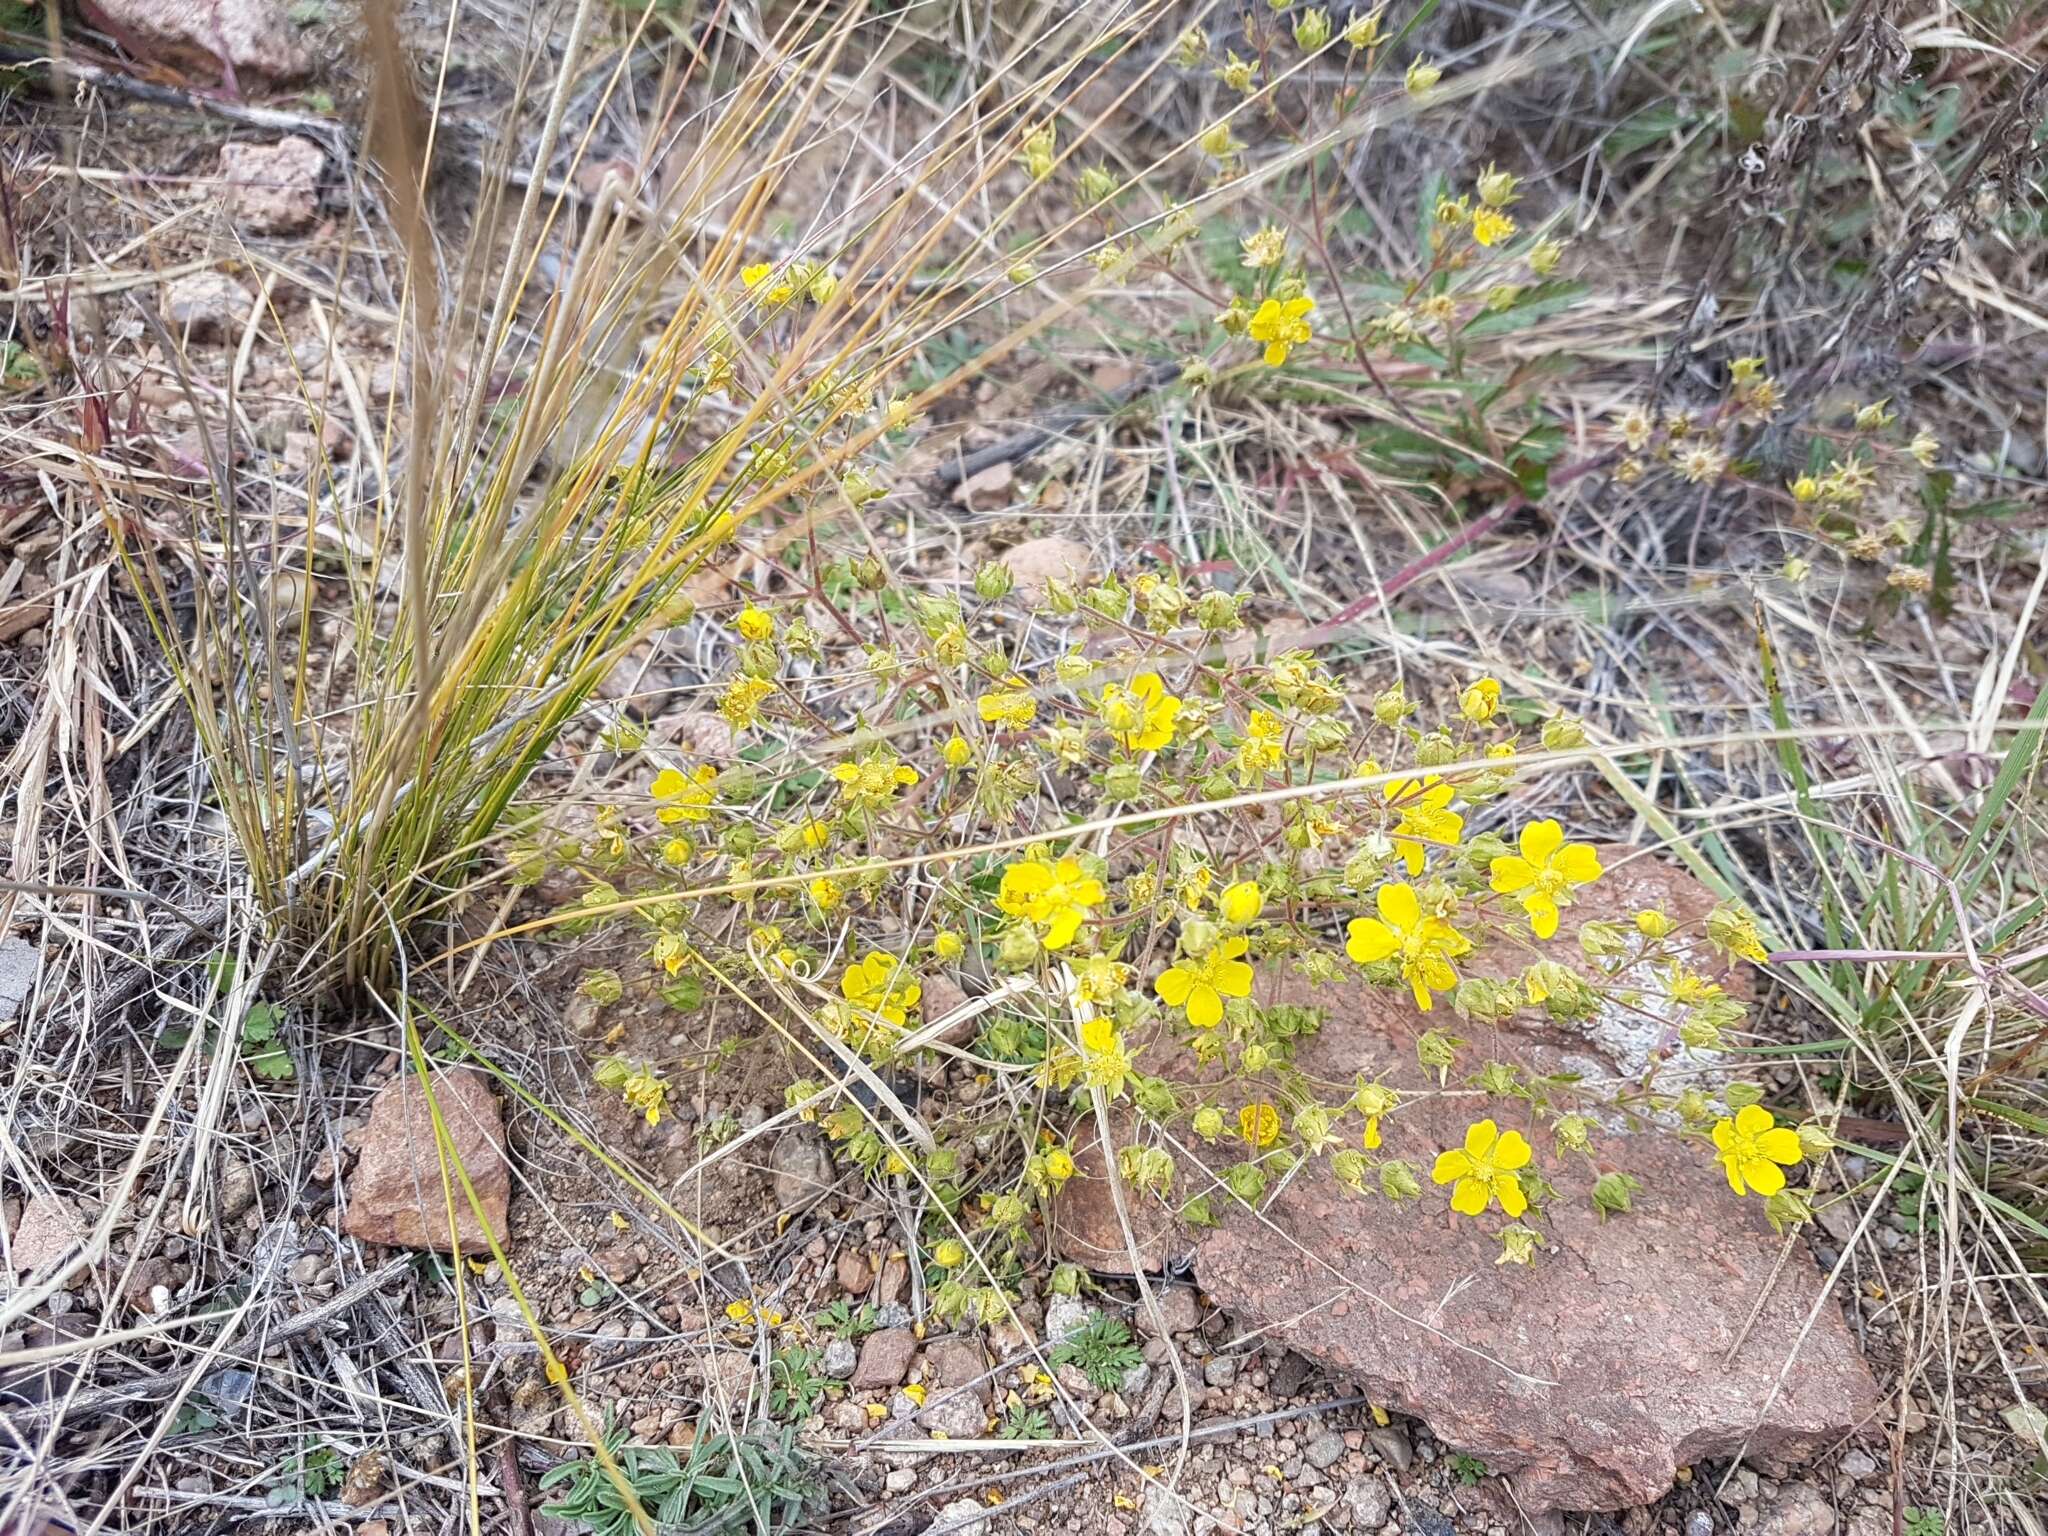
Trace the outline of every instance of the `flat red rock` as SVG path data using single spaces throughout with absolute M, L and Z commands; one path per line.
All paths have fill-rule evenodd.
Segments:
M 1654 1501 L 1671 1487 L 1677 1468 L 1742 1450 L 1767 1465 L 1797 1460 L 1867 1425 L 1876 1409 L 1877 1387 L 1803 1240 L 1774 1235 L 1757 1198 L 1737 1199 L 1708 1148 L 1664 1130 L 1615 1124 L 1594 1136 L 1591 1159 L 1558 1156 L 1548 1132 L 1517 1117 L 1512 1099 L 1416 1097 L 1383 1122 L 1382 1156 L 1407 1160 L 1426 1184 L 1419 1203 L 1351 1195 L 1334 1182 L 1327 1158 L 1312 1160 L 1257 1215 L 1235 1208 L 1216 1229 L 1184 1232 L 1156 1201 L 1131 1204 L 1141 1255 L 1150 1267 L 1191 1262 L 1198 1281 L 1245 1330 L 1259 1330 L 1358 1385 L 1376 1403 L 1424 1418 L 1446 1444 L 1513 1478 L 1519 1500 L 1531 1509 L 1620 1509 Z M 1544 1025 L 1495 1031 L 1459 1019 L 1444 1006 L 1424 1017 L 1401 993 L 1348 983 L 1314 992 L 1290 977 L 1267 999 L 1322 1006 L 1323 1027 L 1301 1045 L 1296 1064 L 1336 1097 L 1362 1072 L 1416 1094 L 1436 1085 L 1417 1065 L 1414 1040 L 1430 1024 L 1469 1039 L 1459 1071 L 1499 1058 L 1534 1074 L 1569 1069 L 1632 1077 L 1638 1048 L 1662 1026 L 1607 1017 L 1583 1028 Z M 1545 1241 L 1533 1267 L 1499 1264 L 1502 1214 L 1461 1218 L 1427 1178 L 1437 1151 L 1460 1144 L 1466 1124 L 1488 1115 L 1525 1131 L 1562 1196 L 1539 1224 Z M 1578 925 L 1656 904 L 1694 933 L 1712 900 L 1702 886 L 1668 867 L 1609 848 L 1602 856 L 1616 872 L 1567 915 L 1555 952 L 1575 956 Z M 1104 1271 L 1131 1268 L 1103 1178 L 1072 1180 L 1056 1211 L 1055 1238 L 1064 1255 Z M 1600 1222 L 1585 1195 L 1593 1178 L 1613 1169 L 1643 1182 L 1632 1211 Z M 1176 1045 L 1162 1039 L 1140 1057 L 1141 1070 L 1175 1074 Z M 1178 1198 L 1194 1194 L 1201 1176 L 1184 1155 Z M 1236 1154 L 1193 1146 L 1216 1168 Z M 1691 963 L 1710 967 L 1702 944 Z

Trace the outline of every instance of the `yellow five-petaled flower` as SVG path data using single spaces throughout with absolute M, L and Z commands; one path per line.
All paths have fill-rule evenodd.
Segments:
M 1046 929 L 1043 940 L 1046 949 L 1061 949 L 1070 944 L 1091 909 L 1104 901 L 1106 892 L 1100 881 L 1088 875 L 1076 858 L 1064 856 L 1058 860 L 1025 860 L 1006 867 L 997 896 L 997 905 L 1004 913 L 1024 918 Z
M 1104 691 L 1098 703 L 1099 718 L 1129 752 L 1159 751 L 1172 741 L 1177 718 L 1183 706 L 1181 699 L 1167 693 L 1158 673 L 1146 672 L 1133 677 L 1128 687 L 1112 683 Z
M 650 786 L 649 793 L 658 803 L 657 819 L 664 824 L 706 821 L 715 796 L 713 786 L 718 775 L 710 765 L 701 765 L 689 775 L 675 768 L 666 768 L 657 774 Z
M 913 978 L 898 979 L 902 966 L 896 955 L 873 950 L 860 961 L 847 967 L 841 977 L 841 993 L 853 1006 L 875 1014 L 898 1028 L 905 1026 L 909 1009 L 916 1007 L 921 999 L 921 984 Z
M 1739 1195 L 1752 1191 L 1768 1198 L 1784 1188 L 1787 1181 L 1780 1165 L 1790 1166 L 1802 1161 L 1803 1153 L 1797 1131 L 1787 1127 L 1777 1127 L 1770 1111 L 1756 1104 L 1742 1107 L 1732 1119 L 1723 1118 L 1713 1127 L 1712 1136 L 1731 1189 Z
M 1435 1184 L 1454 1184 L 1451 1203 L 1454 1211 L 1478 1217 L 1496 1200 L 1509 1218 L 1519 1218 L 1528 1208 L 1517 1171 L 1530 1163 L 1533 1148 L 1519 1132 L 1512 1130 L 1502 1133 L 1491 1118 L 1472 1124 L 1466 1131 L 1462 1148 L 1446 1150 L 1438 1155 L 1432 1175 Z
M 1390 959 L 1399 960 L 1401 977 L 1409 983 L 1418 1009 L 1429 1011 L 1433 1005 L 1432 993 L 1456 987 L 1458 979 L 1450 960 L 1471 950 L 1471 942 L 1442 917 L 1422 915 L 1418 893 L 1403 881 L 1381 885 L 1375 900 L 1379 918 L 1356 918 L 1349 923 L 1346 951 L 1352 961 L 1363 965 Z
M 1599 880 L 1604 870 L 1591 843 L 1566 843 L 1560 823 L 1547 819 L 1526 824 L 1520 835 L 1520 854 L 1495 857 L 1491 862 L 1491 888 L 1499 893 L 1519 896 L 1536 936 L 1547 939 L 1556 933 L 1561 905 L 1570 904 L 1572 888 Z
M 1449 808 L 1456 788 L 1433 774 L 1418 779 L 1406 778 L 1391 781 L 1382 789 L 1385 799 L 1402 814 L 1392 839 L 1410 875 L 1419 876 L 1424 868 L 1426 844 L 1451 849 L 1460 843 L 1464 817 Z
M 1190 1023 L 1198 1028 L 1214 1028 L 1223 1018 L 1225 996 L 1243 998 L 1250 995 L 1254 975 L 1253 966 L 1240 958 L 1248 949 L 1248 940 L 1242 935 L 1221 940 L 1204 955 L 1183 957 L 1154 981 L 1155 992 L 1171 1007 L 1184 1010 Z
M 832 776 L 840 783 L 842 796 L 853 805 L 867 809 L 882 809 L 891 805 L 899 788 L 919 783 L 920 775 L 916 770 L 885 750 L 874 752 L 858 763 L 842 762 L 833 767 Z
M 1290 299 L 1266 298 L 1248 324 L 1248 335 L 1254 340 L 1264 344 L 1264 360 L 1269 366 L 1278 367 L 1285 363 L 1293 346 L 1309 342 L 1312 334 L 1307 317 L 1315 307 L 1313 299 L 1304 294 Z

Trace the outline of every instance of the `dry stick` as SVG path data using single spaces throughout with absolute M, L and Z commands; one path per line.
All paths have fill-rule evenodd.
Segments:
M 1156 363 L 1125 386 L 1108 393 L 1107 406 L 1085 405 L 1067 408 L 1046 417 L 1042 421 L 992 445 L 941 464 L 932 474 L 932 482 L 943 490 L 1000 463 L 1025 460 L 1074 427 L 1118 409 L 1138 397 L 1159 388 L 1180 375 L 1181 365 L 1177 362 Z
M 153 105 L 216 116 L 229 121 L 273 131 L 297 133 L 322 140 L 336 155 L 345 155 L 347 132 L 343 124 L 323 117 L 243 104 L 137 79 L 117 70 L 81 62 L 67 51 L 60 70 L 72 80 Z M 55 63 L 46 52 L 0 44 L 0 63 L 31 68 Z

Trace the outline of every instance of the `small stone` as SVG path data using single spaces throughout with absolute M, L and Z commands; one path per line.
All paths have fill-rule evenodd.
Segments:
M 908 1492 L 915 1487 L 917 1480 L 917 1471 L 913 1468 L 906 1467 L 889 1471 L 884 1478 L 884 1490 L 892 1494 L 902 1494 Z
M 226 206 L 240 227 L 256 234 L 291 234 L 310 228 L 317 216 L 318 183 L 326 162 L 326 151 L 318 144 L 303 136 L 289 135 L 271 144 L 228 143 L 220 150 L 220 170 Z
M 418 1077 L 408 1070 L 387 1083 L 373 1098 L 356 1169 L 347 1182 L 343 1231 L 360 1240 L 389 1246 L 453 1251 L 432 1111 Z M 475 1190 L 483 1219 L 458 1187 L 453 1205 L 462 1249 L 472 1254 L 487 1246 L 484 1222 L 501 1242 L 506 1235 L 511 1182 L 505 1130 L 498 1104 L 482 1074 L 470 1068 L 444 1068 L 433 1075 L 432 1092 L 457 1158 Z
M 1141 1536 L 1189 1536 L 1188 1508 L 1186 1502 L 1161 1488 L 1154 1488 L 1148 1493 L 1140 1528 Z
M 1350 1513 L 1354 1529 L 1368 1533 L 1376 1531 L 1386 1522 L 1392 1508 L 1392 1495 L 1382 1479 L 1368 1476 L 1355 1479 L 1344 1489 L 1343 1500 Z
M 251 1168 L 238 1158 L 230 1156 L 223 1160 L 219 1185 L 219 1216 L 224 1223 L 235 1221 L 255 1205 L 258 1192 L 257 1180 Z
M 53 1194 L 39 1193 L 28 1201 L 11 1235 L 11 1262 L 19 1275 L 42 1269 L 56 1262 L 85 1236 L 86 1224 L 72 1204 Z
M 1269 1385 L 1275 1396 L 1285 1399 L 1298 1396 L 1313 1371 L 1313 1364 L 1297 1351 L 1288 1350 L 1283 1353 L 1269 1376 Z
M 834 1338 L 826 1344 L 821 1356 L 821 1369 L 826 1376 L 839 1380 L 849 1379 L 856 1369 L 858 1354 L 853 1342 L 843 1338 Z
M 971 1531 L 979 1531 L 985 1528 L 990 1511 L 987 1506 L 972 1498 L 964 1498 L 947 1504 L 940 1510 L 938 1519 L 927 1529 L 927 1536 L 964 1536 Z
M 1705 1509 L 1696 1509 L 1687 1516 L 1684 1536 L 1714 1536 L 1714 1523 L 1711 1515 Z
M 1227 1388 L 1235 1383 L 1239 1370 L 1239 1359 L 1234 1356 L 1215 1356 L 1205 1363 L 1203 1370 L 1203 1379 L 1206 1385 L 1216 1388 Z
M 1156 1321 L 1151 1309 L 1141 1305 L 1136 1310 L 1136 1322 L 1142 1332 L 1174 1335 L 1190 1332 L 1200 1324 L 1200 1308 L 1192 1288 L 1185 1286 L 1154 1285 L 1153 1296 L 1158 1308 L 1158 1317 Z
M 988 1415 L 976 1392 L 969 1390 L 946 1390 L 929 1397 L 917 1420 L 925 1429 L 949 1439 L 970 1439 L 979 1437 L 987 1427 Z
M 1368 1435 L 1368 1444 L 1384 1463 L 1401 1472 L 1406 1472 L 1413 1464 L 1415 1457 L 1414 1448 L 1406 1431 L 1396 1426 L 1374 1428 Z
M 1135 1400 L 1142 1395 L 1152 1380 L 1153 1370 L 1152 1365 L 1142 1359 L 1127 1370 L 1118 1382 L 1117 1390 L 1125 1400 Z
M 12 1021 L 33 988 L 39 967 L 40 949 L 17 936 L 0 937 L 0 1024 Z
M 828 1424 L 840 1433 L 855 1434 L 864 1431 L 868 1426 L 868 1416 L 862 1405 L 843 1399 L 831 1405 L 826 1415 Z
M 1064 537 L 1053 536 L 1029 540 L 1014 546 L 1000 556 L 1000 562 L 1012 574 L 1018 595 L 1029 605 L 1043 600 L 1049 583 L 1055 579 L 1073 585 L 1086 582 L 1092 573 L 1093 559 L 1087 547 Z
M 774 1196 L 779 1209 L 786 1211 L 808 1202 L 831 1187 L 834 1178 L 830 1157 L 821 1138 L 806 1127 L 784 1132 L 777 1140 L 770 1158 Z
M 1761 1510 L 1755 1529 L 1755 1536 L 1832 1536 L 1835 1529 L 1835 1513 L 1832 1502 L 1816 1488 L 1804 1483 L 1793 1483 L 1783 1487 L 1775 1499 Z
M 878 1305 L 899 1304 L 907 1298 L 909 1283 L 909 1270 L 907 1262 L 900 1254 L 886 1257 L 881 1267 L 872 1298 Z
M 992 1386 L 986 1378 L 988 1369 L 986 1354 L 979 1340 L 971 1336 L 954 1334 L 931 1341 L 926 1350 L 924 1380 L 927 1387 L 939 1386 L 949 1390 L 972 1387 L 971 1395 L 985 1403 L 992 1394 Z
M 199 342 L 222 339 L 230 329 L 244 324 L 255 302 L 247 287 L 221 272 L 205 271 L 183 275 L 166 285 L 164 296 L 164 318 L 173 333 Z
M 1074 1297 L 1056 1296 L 1047 1309 L 1045 1329 L 1047 1342 L 1059 1342 L 1086 1328 L 1093 1314 L 1093 1309 Z
M 874 1270 L 866 1256 L 853 1250 L 842 1250 L 835 1261 L 835 1276 L 840 1289 L 850 1296 L 864 1296 L 874 1284 Z
M 1328 1470 L 1347 1453 L 1342 1433 L 1327 1429 L 1317 1433 L 1310 1438 L 1305 1449 L 1306 1460 L 1318 1470 Z
M 849 1381 L 854 1390 L 891 1388 L 903 1382 L 917 1349 L 917 1338 L 909 1328 L 887 1328 L 870 1335 L 861 1346 L 857 1363 Z
M 1879 1462 L 1862 1448 L 1853 1448 L 1841 1458 L 1840 1472 L 1857 1481 L 1867 1481 L 1879 1471 Z
M 1012 491 L 1016 478 L 1013 464 L 1006 460 L 992 464 L 958 483 L 952 490 L 953 503 L 975 511 L 993 511 L 1009 505 L 1013 499 Z
M 89 22 L 119 40 L 128 50 L 152 62 L 228 82 L 250 75 L 280 82 L 300 78 L 310 70 L 310 61 L 293 36 L 287 7 L 278 0 L 209 0 L 204 5 L 191 0 L 81 0 L 80 8 Z

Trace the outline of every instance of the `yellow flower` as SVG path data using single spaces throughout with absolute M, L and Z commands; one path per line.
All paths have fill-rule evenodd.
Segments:
M 1240 1135 L 1245 1142 L 1255 1148 L 1264 1148 L 1271 1145 L 1278 1137 L 1280 1126 L 1279 1117 L 1274 1106 L 1265 1103 L 1243 1106 L 1238 1115 Z
M 1122 988 L 1128 976 L 1130 966 L 1102 955 L 1094 955 L 1080 962 L 1075 968 L 1077 991 L 1084 1001 L 1098 1006 L 1109 1003 Z
M 1418 894 L 1407 883 L 1397 882 L 1381 886 L 1375 899 L 1379 918 L 1354 918 L 1348 926 L 1346 953 L 1353 961 L 1362 965 L 1398 958 L 1401 977 L 1409 983 L 1418 1009 L 1428 1012 L 1433 1006 L 1432 992 L 1455 988 L 1458 978 L 1450 960 L 1469 951 L 1472 943 L 1442 918 L 1422 915 Z
M 1223 1017 L 1225 997 L 1249 997 L 1254 975 L 1253 966 L 1240 958 L 1248 949 L 1248 940 L 1242 936 L 1223 939 L 1203 956 L 1182 958 L 1154 981 L 1155 992 L 1171 1008 L 1184 1009 L 1189 1022 L 1197 1028 L 1213 1028 Z
M 770 284 L 768 280 L 776 274 L 775 264 L 764 262 L 745 267 L 741 272 L 742 282 L 748 291 L 753 292 L 768 284 L 763 297 L 770 306 L 780 306 L 788 303 L 795 293 L 794 283 L 788 275 L 783 275 Z
M 1669 936 L 1677 926 L 1669 916 L 1657 909 L 1645 909 L 1636 913 L 1634 923 L 1639 933 L 1650 939 L 1659 940 Z
M 974 753 L 972 745 L 960 733 L 954 732 L 941 747 L 941 757 L 947 767 L 957 770 L 963 768 L 973 759 Z
M 1455 788 L 1434 775 L 1391 781 L 1383 787 L 1383 796 L 1402 813 L 1392 835 L 1410 876 L 1421 875 L 1425 860 L 1425 845 L 1456 848 L 1462 836 L 1463 817 L 1448 808 L 1455 794 Z
M 1471 228 L 1474 240 L 1482 246 L 1490 247 L 1500 244 L 1513 236 L 1517 226 L 1512 217 L 1492 207 L 1482 206 L 1473 213 Z
M 821 912 L 830 913 L 839 907 L 844 899 L 844 893 L 837 881 L 827 877 L 819 877 L 809 882 L 808 893 Z
M 1570 902 L 1572 887 L 1594 883 L 1604 873 L 1594 847 L 1585 843 L 1565 843 L 1561 824 L 1550 818 L 1525 825 L 1520 836 L 1520 854 L 1497 857 L 1491 861 L 1491 888 L 1500 894 L 1518 895 L 1537 937 L 1547 939 L 1557 932 L 1559 906 Z
M 1127 688 L 1114 683 L 1105 688 L 1097 707 L 1098 716 L 1128 752 L 1159 751 L 1171 742 L 1176 720 L 1183 706 L 1182 700 L 1165 692 L 1163 681 L 1156 673 L 1148 672 L 1135 675 Z
M 1020 683 L 1014 681 L 1008 687 L 982 695 L 977 702 L 978 714 L 985 723 L 1001 725 L 1021 730 L 1031 725 L 1035 718 L 1037 705 L 1034 695 Z
M 1248 324 L 1249 337 L 1265 345 L 1264 360 L 1269 366 L 1278 367 L 1285 363 L 1293 346 L 1308 342 L 1313 334 L 1306 316 L 1315 308 L 1313 299 L 1306 295 L 1285 300 L 1266 298 Z
M 1460 696 L 1460 711 L 1467 720 L 1477 725 L 1490 721 L 1498 709 L 1501 695 L 1501 685 L 1497 679 L 1487 677 L 1479 680 L 1467 687 Z
M 1084 1020 L 1080 1030 L 1080 1040 L 1084 1050 L 1092 1054 L 1106 1054 L 1118 1049 L 1118 1039 L 1114 1019 L 1107 1015 L 1095 1014 Z
M 1107 899 L 1103 883 L 1087 874 L 1078 860 L 1070 856 L 1057 860 L 1026 860 L 1006 866 L 996 901 L 1004 913 L 1023 918 L 1046 929 L 1043 939 L 1046 949 L 1061 949 L 1071 943 L 1090 910 Z
M 967 1252 L 964 1244 L 956 1239 L 946 1239 L 937 1244 L 932 1252 L 934 1261 L 939 1267 L 950 1270 L 958 1268 L 966 1262 Z
M 736 730 L 743 730 L 757 722 L 761 702 L 775 690 L 776 685 L 770 681 L 741 676 L 735 679 L 721 697 L 718 708 L 722 716 Z
M 1380 1083 L 1360 1083 L 1352 1101 L 1364 1116 L 1363 1147 L 1368 1150 L 1377 1150 L 1382 1145 L 1380 1125 L 1381 1119 L 1399 1105 L 1398 1091 Z
M 740 612 L 735 621 L 735 628 L 742 638 L 750 642 L 759 642 L 767 640 L 773 636 L 776 624 L 772 615 L 750 604 Z
M 910 1009 L 916 1007 L 921 998 L 921 985 L 913 978 L 897 979 L 902 965 L 897 957 L 882 951 L 871 951 L 864 959 L 846 968 L 841 977 L 841 994 L 856 1007 L 877 1015 L 892 1025 L 903 1027 Z
M 1263 910 L 1264 899 L 1262 891 L 1256 882 L 1240 881 L 1226 887 L 1219 900 L 1218 909 L 1225 922 L 1241 926 L 1255 921 Z
M 640 1066 L 621 1085 L 622 1093 L 627 1103 L 633 1108 L 644 1112 L 647 1125 L 657 1125 L 666 1101 L 667 1085 L 648 1067 Z
M 708 808 L 714 801 L 713 785 L 717 776 L 715 770 L 708 765 L 701 765 L 689 775 L 669 767 L 656 775 L 649 788 L 650 796 L 659 804 L 656 814 L 660 823 L 703 822 L 708 818 Z
M 1804 1159 L 1798 1133 L 1789 1127 L 1777 1127 L 1772 1113 L 1757 1104 L 1742 1107 L 1732 1119 L 1723 1118 L 1713 1127 L 1712 1137 L 1732 1191 L 1739 1195 L 1753 1191 L 1767 1198 L 1785 1188 L 1786 1179 L 1780 1165 L 1795 1165 Z
M 1054 1147 L 1046 1153 L 1044 1165 L 1047 1177 L 1056 1187 L 1071 1179 L 1077 1171 L 1075 1162 L 1070 1152 L 1062 1147 Z
M 1407 69 L 1404 79 L 1404 88 L 1412 96 L 1421 97 L 1435 87 L 1442 77 L 1442 71 L 1426 59 L 1418 57 Z
M 1496 1200 L 1508 1217 L 1519 1218 L 1528 1207 L 1517 1172 L 1531 1161 L 1532 1147 L 1518 1131 L 1500 1132 L 1495 1122 L 1489 1118 L 1468 1127 L 1462 1148 L 1440 1152 L 1432 1172 L 1433 1181 L 1438 1184 L 1454 1183 L 1451 1207 L 1464 1215 L 1479 1216 Z
M 843 798 L 854 806 L 870 809 L 884 809 L 891 805 L 899 788 L 916 784 L 920 779 L 918 772 L 885 749 L 879 749 L 858 763 L 842 762 L 833 767 L 832 777 L 840 783 Z
M 1286 754 L 1281 742 L 1287 728 L 1286 721 L 1269 711 L 1254 708 L 1247 723 L 1247 733 L 1240 743 L 1237 755 L 1239 782 L 1247 788 L 1257 783 L 1268 773 L 1284 767 Z
M 964 954 L 965 946 L 964 939 L 958 932 L 950 930 L 942 930 L 934 936 L 932 947 L 934 955 L 942 961 L 956 961 Z

